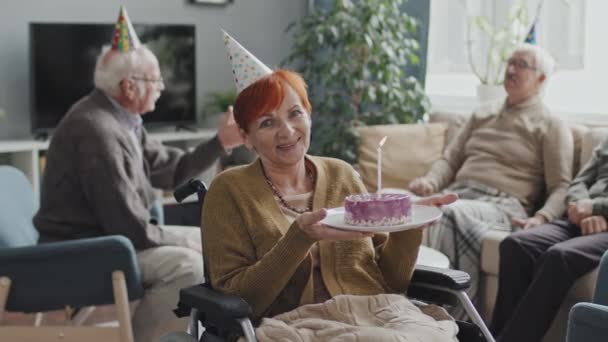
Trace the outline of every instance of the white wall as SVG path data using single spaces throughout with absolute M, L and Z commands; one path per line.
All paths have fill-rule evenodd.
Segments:
M 558 70 L 548 86 L 544 101 L 555 112 L 581 121 L 608 124 L 608 88 L 605 84 L 608 80 L 608 40 L 605 36 L 608 32 L 608 21 L 606 17 L 608 10 L 608 1 L 602 0 L 586 0 L 585 40 L 584 65 L 583 70 Z M 469 111 L 476 105 L 475 93 L 478 80 L 470 73 L 429 73 L 427 77 L 426 88 L 435 108 L 444 110 Z M 433 19 L 431 16 L 430 27 L 433 31 Z M 431 43 L 428 48 L 433 48 Z

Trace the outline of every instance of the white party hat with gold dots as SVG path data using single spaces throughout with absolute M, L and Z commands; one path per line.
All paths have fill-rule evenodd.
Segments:
M 256 81 L 272 73 L 272 70 L 259 60 L 226 32 L 222 30 L 224 38 L 224 44 L 230 60 L 232 67 L 233 76 L 238 93 Z

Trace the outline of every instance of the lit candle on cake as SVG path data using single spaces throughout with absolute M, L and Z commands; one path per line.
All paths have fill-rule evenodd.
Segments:
M 388 136 L 384 136 L 379 143 L 379 146 L 377 150 L 377 193 L 381 193 L 380 192 L 382 188 L 382 147 L 384 144 Z

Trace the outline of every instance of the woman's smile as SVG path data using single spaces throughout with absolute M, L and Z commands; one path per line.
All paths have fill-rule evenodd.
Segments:
M 299 138 L 295 141 L 286 143 L 278 144 L 276 147 L 279 151 L 284 152 L 288 152 L 294 149 L 301 140 L 301 138 Z

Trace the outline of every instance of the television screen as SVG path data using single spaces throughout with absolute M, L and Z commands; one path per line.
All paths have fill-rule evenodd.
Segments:
M 96 59 L 104 45 L 110 44 L 113 34 L 114 24 L 31 23 L 30 28 L 31 58 L 31 116 L 32 131 L 36 133 L 48 132 L 54 128 L 70 107 L 79 99 L 90 92 L 94 86 L 93 78 Z M 135 24 L 134 28 L 142 42 L 148 46 L 158 58 L 165 84 L 165 89 L 157 102 L 155 111 L 142 116 L 145 124 L 191 124 L 196 122 L 195 76 L 195 25 L 139 25 Z

